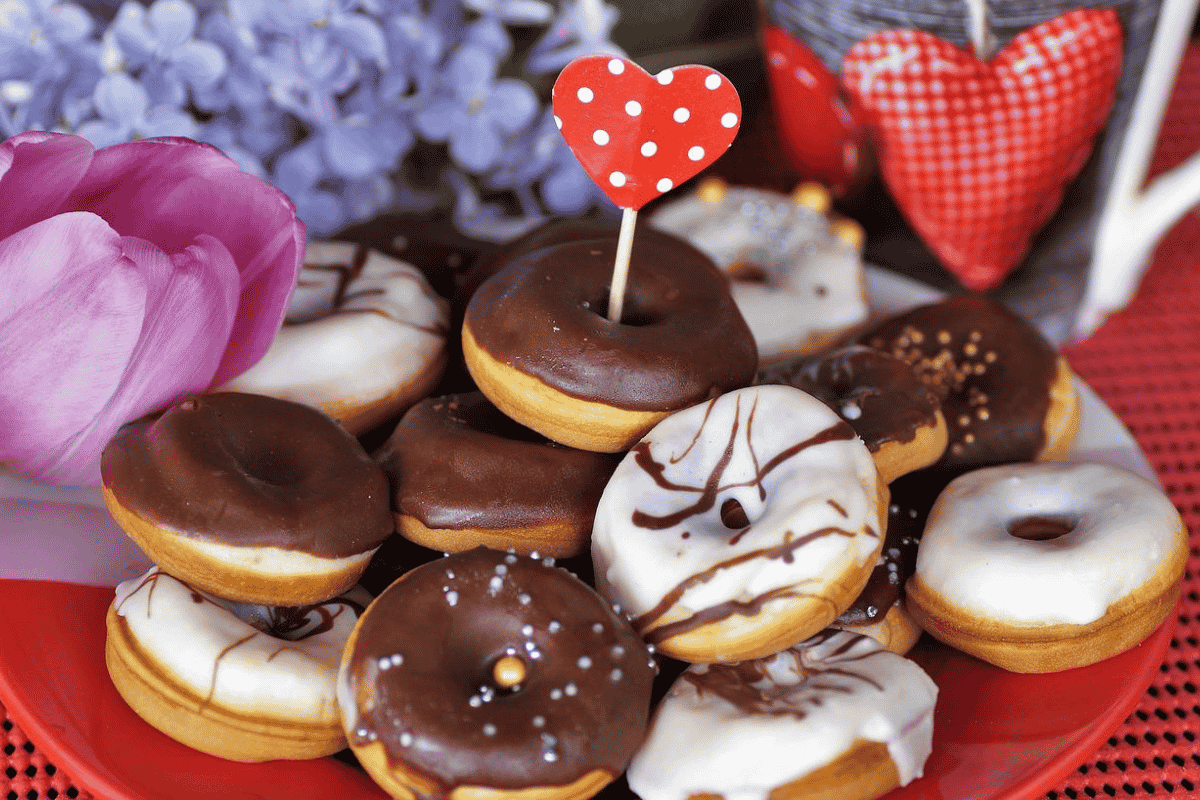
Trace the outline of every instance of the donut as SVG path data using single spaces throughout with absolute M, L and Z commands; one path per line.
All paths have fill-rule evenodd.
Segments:
M 605 317 L 617 243 L 617 228 L 590 222 L 564 222 L 544 227 L 514 248 L 502 269 L 481 285 L 467 304 L 462 334 L 465 363 L 479 388 L 505 415 L 555 441 L 579 449 L 607 452 L 625 451 L 664 416 L 720 393 L 750 384 L 758 365 L 753 339 L 730 295 L 726 280 L 707 257 L 680 239 L 646 227 L 635 236 L 622 321 L 612 323 Z
M 902 475 L 934 464 L 942 457 L 948 445 L 948 431 L 938 395 L 918 377 L 910 365 L 896 356 L 861 345 L 848 345 L 805 362 L 790 362 L 762 370 L 756 382 L 791 385 L 817 397 L 849 423 L 870 450 L 885 482 L 890 483 Z
M 101 455 L 103 494 L 113 518 L 154 563 L 198 589 L 238 602 L 291 606 L 309 604 L 335 596 L 354 585 L 375 550 L 393 531 L 387 477 L 356 440 L 326 414 L 305 405 L 253 394 L 221 393 L 188 398 L 167 409 L 157 419 L 136 421 L 120 429 Z
M 839 616 L 861 592 L 881 551 L 888 492 L 865 446 L 849 425 L 814 397 L 788 386 L 759 386 L 736 390 L 666 418 L 624 457 L 606 487 L 597 509 L 591 547 L 598 590 L 632 616 L 635 629 L 662 653 L 688 662 L 727 662 L 759 657 L 782 649 L 818 632 Z
M 336 679 L 342 653 L 357 618 L 371 598 L 359 588 L 319 604 L 290 608 L 240 606 L 200 590 L 154 567 L 143 576 L 120 584 L 107 615 L 106 664 L 118 692 L 139 716 L 168 736 L 204 753 L 239 761 L 316 758 L 344 749 L 346 742 L 336 702 Z
M 631 790 L 643 800 L 814 798 L 869 800 L 918 778 L 932 749 L 933 710 L 938 687 L 916 663 L 887 650 L 872 639 L 845 631 L 823 631 L 805 642 L 759 660 L 730 664 L 692 665 L 684 671 L 655 712 L 647 739 L 632 761 L 627 774 Z
M 860 337 L 859 342 L 894 355 L 911 364 L 918 376 L 938 393 L 949 429 L 949 446 L 935 467 L 955 473 L 983 466 L 1037 460 L 1064 460 L 1070 456 L 1080 427 L 1081 413 L 1072 370 L 1038 330 L 1004 306 L 981 296 L 965 295 L 918 307 L 888 319 Z
M 376 456 L 391 481 L 394 518 L 398 532 L 411 541 L 445 552 L 457 552 L 478 546 L 555 557 L 575 556 L 588 548 L 596 504 L 620 457 L 580 450 L 557 444 L 509 419 L 477 391 L 425 399 L 408 410 Z
M 685 239 L 709 256 L 730 279 L 732 295 L 754 336 L 763 365 L 807 356 L 829 347 L 867 319 L 869 310 L 862 257 L 863 229 L 849 219 L 831 220 L 827 215 L 830 203 L 829 192 L 817 183 L 800 184 L 791 196 L 760 188 L 728 185 L 718 177 L 705 179 L 693 193 L 680 196 L 655 209 L 649 220 L 653 226 Z
M 1166 619 L 1176 602 L 1188 553 L 1187 532 L 1177 510 L 1159 488 L 1140 476 L 1106 463 L 1046 463 L 995 466 L 960 475 L 940 494 L 931 511 L 918 552 L 916 570 L 906 587 L 909 608 L 923 627 L 942 642 L 1013 672 L 1051 672 L 1098 662 L 1140 643 Z
M 621 616 L 584 583 L 563 570 L 524 556 L 479 547 L 432 561 L 406 573 L 379 596 L 360 619 L 346 648 L 338 683 L 338 696 L 350 747 L 372 778 L 394 798 L 586 800 L 622 773 L 646 732 L 655 664 L 644 644 Z
M 883 551 L 863 591 L 830 626 L 870 636 L 892 651 L 904 655 L 919 641 L 922 630 L 907 608 L 904 586 L 914 570 L 919 545 L 930 508 L 944 484 L 928 471 L 917 471 L 906 475 L 889 484 L 890 497 Z
M 223 386 L 220 390 L 264 394 L 314 406 L 333 417 L 354 434 L 361 433 L 397 414 L 434 389 L 446 365 L 446 340 L 449 324 L 448 304 L 435 293 L 421 272 L 409 264 L 361 246 L 343 242 L 310 242 L 284 325 L 266 354 L 256 365 Z

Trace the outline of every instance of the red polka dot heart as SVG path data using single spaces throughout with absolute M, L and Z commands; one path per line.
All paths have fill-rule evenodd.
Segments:
M 724 75 L 700 64 L 672 67 L 652 76 L 630 60 L 609 55 L 591 55 L 574 60 L 562 70 L 553 89 L 553 110 L 560 132 L 589 175 L 619 207 L 636 209 L 689 179 L 722 155 L 733 141 L 741 121 L 741 104 L 736 90 Z

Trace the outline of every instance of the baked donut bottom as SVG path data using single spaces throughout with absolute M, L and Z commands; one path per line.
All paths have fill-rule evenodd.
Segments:
M 443 795 L 438 784 L 425 776 L 390 761 L 383 744 L 377 742 L 354 748 L 354 753 L 360 764 L 377 784 L 392 797 L 398 800 L 420 800 L 424 798 L 445 797 L 449 800 L 588 800 L 613 780 L 613 776 L 603 770 L 593 770 L 566 786 L 534 786 L 513 790 L 505 790 L 488 787 L 464 785 L 455 787 L 447 794 Z
M 366 568 L 376 548 L 364 553 L 338 558 L 331 558 L 267 547 L 238 547 L 201 541 L 148 520 L 122 505 L 106 485 L 102 491 L 110 512 L 116 522 L 147 556 L 165 572 L 176 576 L 199 589 L 235 602 L 279 606 L 297 606 L 320 602 L 335 596 L 353 586 Z
M 1086 624 L 1063 623 L 1037 626 L 1017 626 L 984 617 L 952 604 L 915 574 L 906 584 L 906 604 L 917 623 L 941 642 L 1006 670 L 1019 673 L 1049 673 L 1084 666 L 1104 660 L 1127 650 L 1142 642 L 1166 620 L 1179 599 L 1184 568 L 1188 557 L 1187 533 L 1181 521 L 1180 533 L 1170 557 L 1145 583 L 1110 606 L 1101 618 Z
M 441 379 L 448 363 L 448 358 L 444 351 L 433 359 L 405 385 L 368 403 L 363 403 L 341 398 L 313 405 L 336 420 L 353 435 L 360 435 L 396 416 L 432 391 Z M 284 397 L 299 402 L 304 402 L 296 398 Z
M 885 744 L 860 739 L 835 760 L 794 781 L 775 788 L 768 796 L 768 800 L 874 800 L 901 785 L 899 774 Z M 703 793 L 689 796 L 689 800 L 723 800 L 723 795 Z
M 512 419 L 558 443 L 584 450 L 613 453 L 627 450 L 656 424 L 670 414 L 671 410 L 653 411 L 621 408 L 603 403 L 573 397 L 555 389 L 542 381 L 505 364 L 494 358 L 479 346 L 469 326 L 462 328 L 463 356 L 469 371 L 479 388 L 492 403 Z
M 502 529 L 474 528 L 441 529 L 428 527 L 415 517 L 397 513 L 395 519 L 398 532 L 405 538 L 417 544 L 447 553 L 460 552 L 482 546 L 498 550 L 511 550 L 523 554 L 565 558 L 580 554 L 587 548 L 591 531 L 590 526 L 582 527 L 569 521 L 549 522 L 541 525 Z
M 242 762 L 256 762 L 280 759 L 301 760 L 331 755 L 347 747 L 340 720 L 335 718 L 330 724 L 308 724 L 298 721 L 285 721 L 245 714 L 200 697 L 172 678 L 172 672 L 140 647 L 113 605 L 107 612 L 105 658 L 109 674 L 118 692 L 139 717 L 168 736 L 194 749 L 214 756 Z
M 903 600 L 897 600 L 882 618 L 870 623 L 854 624 L 846 624 L 836 621 L 832 623 L 831 627 L 856 633 L 867 636 L 877 641 L 889 650 L 899 655 L 905 655 L 914 647 L 924 631 L 906 608 Z
M 794 587 L 760 605 L 751 613 L 736 613 L 699 626 L 685 625 L 682 633 L 670 634 L 673 621 L 688 621 L 686 612 L 664 614 L 660 623 L 641 631 L 644 638 L 653 643 L 658 651 L 673 658 L 694 663 L 723 663 L 761 658 L 771 655 L 815 635 L 828 626 L 849 607 L 865 588 L 883 546 L 881 535 L 872 556 L 860 563 L 848 552 L 832 567 L 819 595 L 806 594 L 802 587 Z M 881 480 L 875 484 L 880 520 L 885 520 L 889 494 L 888 485 Z

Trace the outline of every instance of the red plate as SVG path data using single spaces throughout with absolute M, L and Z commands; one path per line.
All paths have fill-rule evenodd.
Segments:
M 386 795 L 357 769 L 333 758 L 248 765 L 209 757 L 166 738 L 131 712 L 111 684 L 104 665 L 104 616 L 114 591 L 80 583 L 108 584 L 139 573 L 144 564 L 99 508 L 98 492 L 55 490 L 22 482 L 0 471 L 0 617 L 6 621 L 0 643 L 0 701 L 38 747 L 81 788 L 109 800 L 244 798 L 283 800 L 350 797 L 385 800 Z M 1165 626 L 1138 647 L 1106 661 L 1080 669 L 1048 675 L 1014 675 L 925 639 L 912 654 L 940 686 L 933 751 L 922 778 L 888 796 L 889 800 L 1026 800 L 1043 795 L 1091 755 L 1139 703 L 1165 656 L 1175 624 L 1173 615 Z M 1120 421 L 1090 390 L 1083 386 L 1084 420 L 1076 457 L 1113 462 L 1152 477 L 1153 471 Z M 930 298 L 929 292 L 908 282 L 872 271 L 869 276 L 873 303 L 884 313 Z

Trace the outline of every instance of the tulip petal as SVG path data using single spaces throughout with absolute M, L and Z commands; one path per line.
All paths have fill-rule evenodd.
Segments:
M 70 456 L 81 431 L 87 428 L 117 390 L 140 337 L 146 305 L 146 283 L 136 266 L 122 254 L 119 238 L 103 220 L 89 213 L 63 214 L 28 227 L 0 242 L 0 261 L 12 290 L 0 297 L 0 459 L 28 475 L 46 480 L 71 481 L 80 475 Z
M 241 302 L 231 336 L 213 383 L 222 383 L 248 368 L 264 354 L 280 326 L 303 259 L 305 231 L 292 202 L 277 187 L 246 173 L 217 148 L 187 139 L 142 139 L 97 151 L 88 173 L 64 208 L 92 211 L 103 217 L 119 234 L 154 242 L 168 254 L 180 253 L 203 235 L 211 235 L 226 246 L 241 275 Z
M 87 172 L 95 151 L 91 144 L 81 137 L 47 132 L 29 132 L 16 135 L 0 143 L 0 196 L 8 199 L 0 208 L 0 240 L 22 229 L 56 214 Z

